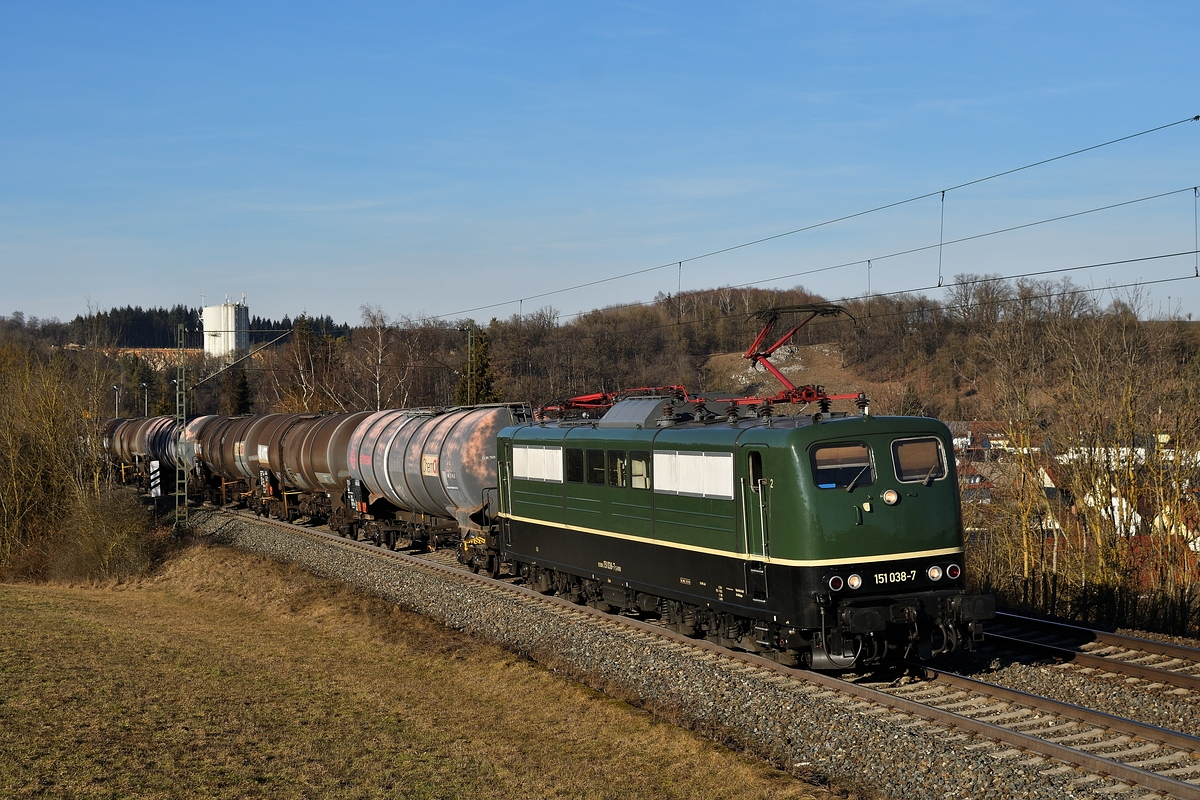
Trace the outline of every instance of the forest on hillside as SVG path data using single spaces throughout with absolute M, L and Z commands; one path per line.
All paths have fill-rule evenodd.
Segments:
M 815 320 L 794 338 L 797 348 L 820 346 L 838 358 L 838 381 L 871 386 L 873 413 L 923 414 L 953 421 L 987 420 L 995 444 L 979 462 L 963 456 L 959 477 L 975 486 L 964 505 L 973 582 L 1011 606 L 1112 625 L 1127 625 L 1195 635 L 1200 628 L 1200 577 L 1195 560 L 1200 521 L 1196 490 L 1200 487 L 1200 330 L 1187 319 L 1148 317 L 1137 293 L 1104 301 L 1073 283 L 959 275 L 940 300 L 905 294 L 842 302 L 846 315 Z M 646 386 L 685 385 L 695 393 L 742 393 L 721 356 L 744 352 L 762 324 L 756 315 L 764 309 L 825 301 L 801 288 L 785 291 L 721 288 L 658 297 L 651 303 L 598 309 L 567 320 L 552 308 L 488 322 L 393 318 L 371 305 L 353 327 L 302 316 L 290 321 L 290 335 L 228 368 L 195 352 L 187 356 L 190 413 L 311 412 L 521 401 L 537 405 L 571 395 Z M 0 471 L 16 476 L 16 453 L 48 428 L 31 418 L 52 412 L 43 395 L 59 380 L 82 390 L 55 411 L 61 427 L 83 437 L 118 405 L 122 416 L 174 412 L 176 366 L 117 351 L 100 328 L 68 349 L 56 331 L 15 316 L 0 319 L 0 371 L 9 370 L 29 388 L 0 398 Z M 18 519 L 8 501 L 0 505 L 0 563 L 21 551 L 31 517 Z M 63 443 L 39 470 L 23 462 L 20 481 L 62 479 Z M 98 466 L 72 472 L 80 497 L 99 496 Z
M 191 346 L 190 338 L 199 341 L 197 334 L 202 332 L 201 309 L 177 305 L 170 308 L 130 306 L 102 311 L 92 310 L 65 323 L 55 319 L 28 318 L 21 312 L 16 312 L 10 317 L 0 317 L 0 327 L 9 335 L 24 335 L 53 345 L 84 344 L 122 348 L 178 348 L 178 326 L 183 324 L 185 331 L 185 346 Z M 249 340 L 252 345 L 268 342 L 293 327 L 293 320 L 287 315 L 280 321 L 253 315 L 249 321 Z M 310 326 L 334 336 L 344 336 L 350 332 L 350 325 L 335 323 L 330 316 L 310 318 L 307 322 Z

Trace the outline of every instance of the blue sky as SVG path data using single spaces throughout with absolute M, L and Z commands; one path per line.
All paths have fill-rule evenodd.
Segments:
M 874 293 L 937 286 L 939 250 L 886 259 L 890 253 L 1195 186 L 1200 182 L 1200 122 L 1192 122 L 971 187 L 889 210 L 704 259 L 692 257 L 920 195 L 1200 114 L 1200 76 L 1195 53 L 1200 7 L 1196 2 L 595 3 L 117 4 L 9 3 L 0 8 L 0 312 L 69 319 L 90 307 L 197 305 L 246 294 L 253 315 L 325 314 L 354 323 L 367 303 L 395 316 L 504 317 L 549 306 L 566 315 L 604 305 L 651 300 L 655 294 L 728 285 L 803 286 L 835 300 L 868 291 L 866 265 L 811 271 L 870 258 Z M 1191 191 L 941 249 L 941 274 L 1017 274 L 1194 250 L 1197 203 Z M 1097 288 L 1194 275 L 1191 255 L 1073 272 L 1075 282 Z M 1200 313 L 1200 278 L 1146 286 L 1145 313 Z M 536 295 L 682 260 L 686 263 L 573 291 Z

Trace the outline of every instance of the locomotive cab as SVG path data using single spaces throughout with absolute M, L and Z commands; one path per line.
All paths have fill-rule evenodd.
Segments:
M 792 594 L 801 616 L 801 639 L 808 639 L 808 661 L 818 669 L 838 669 L 903 656 L 928 657 L 970 644 L 982 635 L 981 620 L 995 615 L 992 597 L 967 597 L 964 586 L 963 535 L 957 483 L 948 431 L 942 423 L 924 418 L 862 416 L 829 421 L 797 431 L 790 452 L 790 463 L 779 464 L 795 492 L 773 491 L 770 521 L 771 561 L 791 565 Z

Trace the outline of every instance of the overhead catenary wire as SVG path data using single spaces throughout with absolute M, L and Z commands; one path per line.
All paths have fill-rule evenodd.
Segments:
M 1189 122 L 1200 121 L 1200 114 L 1190 117 L 1013 168 L 937 190 L 812 224 L 682 259 L 678 259 L 662 264 L 509 300 L 482 305 L 471 308 L 430 317 L 432 319 L 443 319 L 518 303 L 522 305 L 525 300 L 539 299 L 661 270 L 688 262 L 704 259 L 786 237 L 832 225 L 923 200 L 950 192 L 979 184 L 1171 128 Z
M 1036 295 L 1023 295 L 1019 297 L 1002 298 L 988 301 L 990 305 L 1008 305 L 1047 298 L 1075 296 L 1081 294 L 1090 294 L 1144 286 L 1157 285 L 1185 281 L 1196 280 L 1196 276 L 1190 274 L 1150 281 L 1136 281 L 1120 284 L 1112 284 L 1101 287 L 1062 288 Z M 681 327 L 695 322 L 684 322 L 672 321 L 663 324 L 643 326 L 631 329 L 623 329 L 621 333 L 628 334 L 649 333 L 655 331 Z M 896 309 L 871 315 L 874 320 L 911 314 L 913 309 Z M 949 289 L 959 286 L 1004 279 L 997 276 L 947 284 L 943 288 Z M 758 311 L 726 315 L 728 319 L 748 320 L 758 316 Z M 967 308 L 967 304 L 939 304 L 938 309 L 945 311 Z M 711 357 L 724 354 L 718 353 L 708 353 L 701 357 Z M 842 298 L 843 302 L 849 300 L 861 300 L 861 297 Z M 582 334 L 581 339 L 596 338 L 590 334 Z M 874 297 L 881 297 L 900 293 L 888 293 Z M 1161 258 L 1170 256 L 1152 256 L 1146 258 Z M 1082 269 L 1086 267 L 1064 268 L 1066 269 Z M 1029 273 L 1030 276 L 1047 273 Z M 1131 259 L 1135 261 L 1146 259 Z
M 868 284 L 874 262 L 913 254 L 934 249 L 944 245 L 955 245 L 1060 221 L 1189 192 L 1195 193 L 1195 187 L 1186 187 L 1061 215 L 962 237 L 937 244 L 930 244 L 884 254 L 878 254 L 869 258 L 818 267 L 729 286 L 734 289 L 747 288 L 788 279 L 837 270 L 864 264 L 868 265 Z M 608 308 L 617 309 L 649 305 L 646 301 L 615 305 Z M 932 287 L 913 287 L 895 293 L 925 290 Z M 591 312 L 580 312 L 575 314 L 563 315 L 563 319 L 575 318 Z M 1024 275 L 1014 275 L 1010 278 L 1027 277 Z
M 1036 295 L 1025 295 L 1018 297 L 1002 298 L 989 301 L 989 305 L 1006 305 L 1056 297 L 1065 297 L 1146 286 L 1194 280 L 1196 275 L 1184 275 L 1150 281 L 1137 281 L 1121 284 L 1114 284 L 1101 287 L 1081 287 L 1069 289 L 1065 288 Z M 881 319 L 912 314 L 912 309 L 897 309 L 871 315 L 873 319 Z M 645 332 L 676 327 L 686 323 L 671 322 L 663 325 L 644 327 L 632 332 Z M 967 304 L 940 304 L 939 308 L 943 311 L 967 308 Z M 748 312 L 729 316 L 735 319 L 748 319 L 756 317 L 759 312 Z M 977 283 L 983 280 L 999 280 L 994 278 L 977 281 L 966 281 L 947 285 L 943 288 L 950 288 L 971 283 Z M 717 353 L 708 353 L 706 358 L 721 354 Z M 857 300 L 862 298 L 843 298 L 843 300 Z
M 1113 284 L 1100 287 L 1081 287 L 1069 289 L 1064 288 L 1037 295 L 1023 295 L 1019 297 L 1002 298 L 988 301 L 991 305 L 1007 305 L 1026 302 L 1033 300 L 1057 297 L 1063 297 L 1102 292 L 1153 285 L 1158 285 L 1183 281 L 1196 280 L 1196 275 L 1183 275 L 1148 281 L 1137 281 L 1121 284 Z M 912 313 L 910 309 L 904 309 L 875 314 L 876 318 L 905 315 Z M 939 306 L 943 310 L 966 308 L 967 304 L 943 304 Z M 952 286 L 981 282 L 975 281 L 947 285 Z
M 946 284 L 941 287 L 933 286 L 916 287 L 905 290 L 840 298 L 838 302 L 863 301 L 910 294 L 914 292 L 940 288 L 948 290 L 963 286 L 1091 269 L 1109 266 L 1120 266 L 1134 263 L 1193 255 L 1194 251 L 1183 251 L 1107 262 L 1102 262 L 1029 272 L 1008 276 L 981 276 Z M 1006 304 L 1033 299 L 1108 291 L 1143 286 L 1156 285 L 1198 279 L 1196 275 L 1189 274 L 1180 276 L 1148 281 L 1139 280 L 1121 284 L 1110 284 L 1103 287 L 1081 287 L 1077 289 L 1064 288 L 1039 295 L 1033 295 L 988 301 L 998 304 Z M 679 327 L 689 324 L 696 324 L 696 321 L 686 322 L 671 321 L 666 323 L 622 330 L 626 333 L 645 333 Z M 872 314 L 870 318 L 880 319 L 901 314 L 911 313 L 911 310 L 895 310 Z M 758 311 L 726 315 L 731 319 L 748 319 L 756 316 Z M 953 304 L 938 304 L 943 309 L 960 307 Z M 644 303 L 630 305 L 649 305 Z
M 976 277 L 943 286 L 926 286 L 873 294 L 874 298 L 906 295 L 915 292 L 925 291 L 941 288 L 948 289 L 965 286 L 1056 274 L 1115 266 L 1119 266 L 1150 261 L 1194 255 L 1198 252 L 1193 250 L 1147 256 L 1028 272 L 1005 276 L 1000 275 Z M 1137 281 L 1112 288 L 1123 288 L 1142 285 L 1150 285 L 1200 277 L 1196 275 L 1185 275 L 1172 278 L 1149 281 Z M 863 300 L 863 296 L 843 299 Z M 867 295 L 868 300 L 873 295 Z
M 1007 276 L 979 276 L 938 286 L 933 285 L 897 291 L 840 298 L 838 302 L 859 301 L 870 302 L 878 298 L 907 295 L 913 292 L 941 288 L 949 291 L 958 287 L 1105 267 L 1129 265 L 1135 263 L 1200 254 L 1198 247 L 1196 250 L 1161 254 L 1104 262 L 1099 262 L 1030 272 Z M 1194 273 L 1148 281 L 1139 280 L 1120 284 L 1109 284 L 1102 287 L 1071 287 L 1067 285 L 1037 295 L 1025 294 L 1013 297 L 990 299 L 986 304 L 1002 306 L 1042 299 L 1108 292 L 1124 289 L 1194 280 L 1200 277 Z M 642 334 L 697 324 L 696 320 L 688 322 L 673 320 L 665 323 L 621 329 L 623 334 Z M 396 363 L 388 362 L 380 366 L 424 370 L 457 370 L 444 364 L 435 367 L 425 363 Z M 881 319 L 911 314 L 912 308 L 900 308 L 870 314 L 869 319 Z M 758 311 L 724 315 L 729 320 L 746 320 L 757 317 Z M 968 307 L 969 304 L 939 303 L 936 309 L 944 312 Z M 253 365 L 250 370 L 260 372 L 287 372 L 291 370 Z M 593 334 L 583 333 L 579 338 L 584 339 L 595 338 Z M 720 354 L 708 353 L 708 357 Z
M 283 334 L 253 350 L 246 353 L 246 354 L 204 378 L 198 381 L 189 388 L 194 389 L 204 384 L 213 378 L 229 370 L 242 362 L 252 358 L 256 354 L 266 349 L 291 334 L 294 330 L 287 330 Z
M 1121 284 L 1111 284 L 1101 287 L 1063 288 L 1041 294 L 988 300 L 989 305 L 1006 305 L 1040 299 L 1095 293 L 1151 285 L 1156 285 L 1196 279 L 1195 275 L 1183 275 L 1151 281 L 1137 281 Z M 426 363 L 397 363 L 385 362 L 379 366 L 411 369 L 457 371 L 454 367 L 444 364 L 430 365 Z M 643 333 L 681 327 L 695 322 L 684 322 L 672 321 L 664 324 L 642 326 L 630 329 L 623 329 L 623 333 Z M 941 288 L 949 289 L 961 286 L 1004 280 L 998 277 L 987 277 L 948 284 Z M 898 309 L 871 315 L 874 320 L 910 314 L 912 309 Z M 727 319 L 740 319 L 747 320 L 758 316 L 758 311 L 728 314 Z M 260 372 L 290 372 L 290 369 L 255 366 L 249 370 Z M 1088 267 L 1072 267 L 1013 277 L 1026 277 Z M 966 305 L 949 303 L 937 306 L 943 311 L 968 307 Z M 877 298 L 907 293 L 905 291 L 873 295 Z M 841 302 L 865 299 L 861 297 L 841 298 Z M 579 338 L 595 338 L 590 334 L 585 334 Z M 1151 256 L 1150 258 L 1160 258 L 1169 256 Z M 708 353 L 709 357 L 722 354 Z M 1129 262 L 1112 262 L 1118 264 Z M 1136 261 L 1145 259 L 1131 259 Z
M 1184 275 L 1175 277 L 1151 281 L 1138 281 L 1102 287 L 1061 288 L 1036 295 L 1027 294 L 1017 297 L 1000 298 L 988 301 L 988 305 L 1004 306 L 1017 303 L 1028 303 L 1035 300 L 1058 297 L 1067 297 L 1143 286 L 1164 284 L 1197 279 L 1196 275 Z M 625 330 L 624 333 L 652 331 L 658 329 L 677 328 L 689 323 L 673 321 L 666 324 L 654 326 L 644 326 L 633 331 Z M 984 277 L 945 285 L 946 289 L 968 284 L 1002 280 L 998 277 Z M 875 315 L 876 319 L 909 315 L 913 309 L 896 309 Z M 943 313 L 970 307 L 970 303 L 941 304 L 936 308 Z M 1130 263 L 1136 261 L 1190 254 L 1186 252 L 1181 254 L 1168 254 L 1108 263 L 1115 264 Z M 729 318 L 747 320 L 758 316 L 758 312 L 749 312 L 741 314 L 730 314 Z M 424 370 L 438 369 L 427 364 L 409 363 L 402 366 L 411 369 Z M 256 371 L 265 372 L 291 371 L 259 366 Z M 1086 268 L 1087 265 L 1046 271 L 1051 272 Z M 724 354 L 707 353 L 703 358 Z M 445 365 L 440 365 L 444 369 L 457 372 Z M 585 334 L 582 338 L 595 338 L 589 334 Z M 385 366 L 401 366 L 389 364 Z

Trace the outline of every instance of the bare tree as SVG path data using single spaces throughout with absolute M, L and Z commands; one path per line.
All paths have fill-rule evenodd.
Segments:
M 353 399 L 356 408 L 380 411 L 391 400 L 393 393 L 399 386 L 404 375 L 403 366 L 397 363 L 396 341 L 396 331 L 390 319 L 380 306 L 363 305 L 361 309 L 363 325 L 352 333 L 352 347 L 347 354 L 348 375 L 351 379 L 346 389 Z

